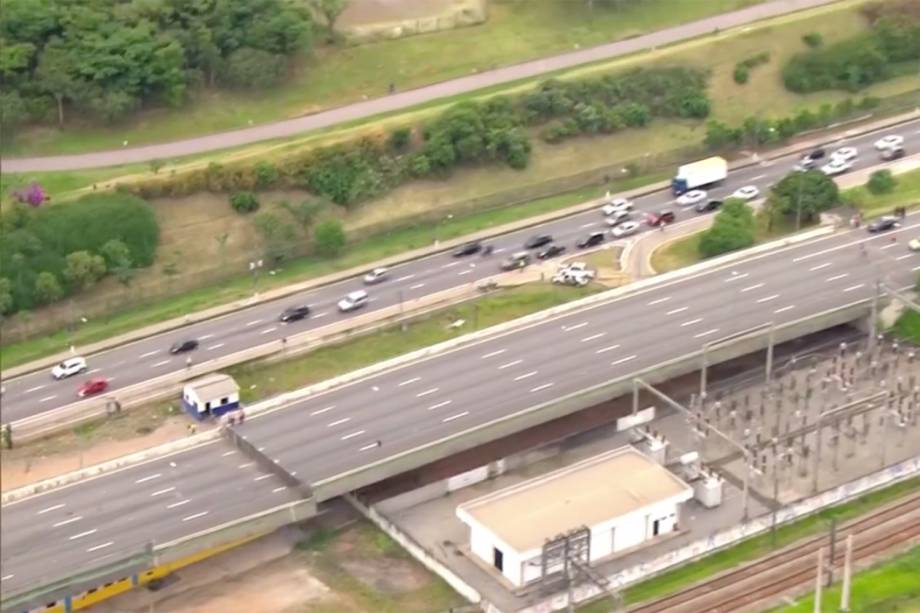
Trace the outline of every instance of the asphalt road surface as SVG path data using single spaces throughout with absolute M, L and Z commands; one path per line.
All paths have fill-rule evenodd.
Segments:
M 239 146 L 272 139 L 285 138 L 300 133 L 403 109 L 432 101 L 544 74 L 571 67 L 616 57 L 705 35 L 717 30 L 722 30 L 768 18 L 830 3 L 837 0 L 773 0 L 746 8 L 616 42 L 475 74 L 383 97 L 364 101 L 293 119 L 169 143 L 84 154 L 2 160 L 5 172 L 25 172 L 71 170 L 112 166 L 185 156 Z
M 313 482 L 602 382 L 626 376 L 667 359 L 699 350 L 703 343 L 772 321 L 779 324 L 871 296 L 876 278 L 900 287 L 912 284 L 920 267 L 920 254 L 908 250 L 905 243 L 920 232 L 920 215 L 910 215 L 898 229 L 875 236 L 855 229 L 797 245 L 646 290 L 392 370 L 310 398 L 279 411 L 253 417 L 239 428 L 245 437 L 304 481 Z M 1 590 L 13 590 L 58 577 L 72 570 L 114 560 L 150 541 L 161 542 L 280 504 L 293 496 L 274 476 L 259 473 L 256 467 L 221 441 L 21 501 L 2 507 Z
M 568 249 L 566 255 L 576 252 L 575 241 L 590 232 L 607 228 L 600 211 L 590 211 L 499 237 L 488 242 L 496 248 L 492 256 L 456 258 L 446 253 L 408 262 L 392 269 L 388 280 L 366 288 L 359 277 L 276 301 L 262 304 L 219 318 L 202 322 L 145 339 L 88 357 L 88 372 L 56 382 L 46 370 L 3 382 L 5 389 L 0 417 L 7 423 L 65 406 L 77 400 L 77 390 L 88 378 L 101 377 L 109 380 L 111 391 L 185 368 L 187 357 L 196 363 L 219 357 L 354 316 L 337 312 L 336 302 L 351 290 L 367 288 L 371 299 L 365 311 L 387 307 L 431 293 L 475 282 L 499 272 L 499 262 L 510 253 L 521 250 L 525 240 L 533 234 L 548 233 Z M 723 186 L 710 190 L 710 197 L 721 199 L 743 185 L 756 185 L 762 191 L 789 172 L 797 159 L 790 157 L 738 170 L 731 174 Z M 854 169 L 880 164 L 880 159 L 871 144 L 882 134 L 897 133 L 905 136 L 907 152 L 920 151 L 920 119 L 888 130 L 849 139 L 839 139 L 828 145 L 829 149 L 843 145 L 857 147 L 860 153 Z M 689 207 L 676 207 L 670 192 L 663 191 L 636 199 L 637 219 L 643 212 L 669 208 L 677 211 L 677 222 L 698 214 Z M 285 307 L 307 303 L 313 311 L 308 319 L 288 324 L 281 324 L 277 319 Z M 197 339 L 201 346 L 194 352 L 173 356 L 167 352 L 172 343 L 186 339 Z

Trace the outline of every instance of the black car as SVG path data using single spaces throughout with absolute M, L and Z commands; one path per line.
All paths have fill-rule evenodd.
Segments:
M 890 161 L 895 160 L 901 158 L 905 156 L 905 150 L 901 147 L 892 148 L 884 149 L 881 153 L 881 158 L 885 161 Z
M 803 159 L 808 159 L 814 161 L 824 158 L 826 154 L 825 150 L 822 148 L 817 148 L 803 156 Z
M 197 349 L 199 345 L 198 341 L 193 339 L 186 339 L 188 340 L 179 341 L 173 344 L 170 348 L 169 353 L 174 354 L 183 353 Z
M 279 318 L 280 322 L 287 322 L 301 320 L 305 318 L 309 315 L 310 311 L 309 307 L 305 305 L 290 307 L 283 311 Z
M 884 216 L 868 224 L 867 228 L 870 233 L 876 233 L 886 231 L 896 227 L 898 224 L 899 218 L 892 216 Z
M 566 251 L 566 247 L 564 246 L 554 244 L 550 246 L 546 249 L 540 252 L 537 257 L 542 260 L 548 259 L 560 255 Z
M 482 250 L 482 244 L 478 241 L 474 241 L 465 244 L 456 249 L 453 253 L 453 257 L 462 257 L 472 255 L 477 253 Z
M 524 243 L 524 247 L 528 249 L 535 249 L 541 247 L 550 243 L 553 241 L 553 237 L 545 234 L 535 235 L 531 237 Z
M 606 235 L 602 232 L 594 232 L 581 239 L 577 243 L 578 248 L 587 248 L 595 246 L 605 241 Z
M 698 203 L 695 207 L 695 210 L 700 213 L 710 212 L 719 209 L 724 202 L 721 200 L 709 200 L 707 201 Z

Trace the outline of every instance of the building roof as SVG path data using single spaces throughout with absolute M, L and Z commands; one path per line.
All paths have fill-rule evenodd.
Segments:
M 229 375 L 217 373 L 187 383 L 186 387 L 190 388 L 198 397 L 203 402 L 209 402 L 227 397 L 238 392 L 239 387 L 233 378 Z
M 521 553 L 542 547 L 545 540 L 580 526 L 590 527 L 626 515 L 641 508 L 677 497 L 685 501 L 692 496 L 692 489 L 669 471 L 632 447 L 623 447 L 585 460 L 548 474 L 487 495 L 460 505 L 456 511 L 462 520 L 464 513 L 505 543 Z

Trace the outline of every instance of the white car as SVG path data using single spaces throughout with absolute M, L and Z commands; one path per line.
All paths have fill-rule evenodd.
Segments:
M 756 186 L 750 185 L 739 188 L 731 194 L 730 198 L 736 198 L 748 201 L 755 199 L 760 195 L 759 189 Z
M 876 150 L 880 151 L 902 147 L 904 143 L 904 137 L 899 135 L 887 135 L 875 142 L 874 146 Z
M 374 269 L 368 273 L 364 277 L 364 283 L 369 285 L 378 283 L 384 280 L 388 276 L 389 270 L 383 267 L 379 267 Z
M 366 291 L 360 290 L 351 292 L 336 304 L 341 312 L 349 312 L 363 307 L 370 300 Z
M 602 213 L 606 216 L 610 216 L 623 211 L 631 211 L 633 208 L 633 203 L 626 199 L 618 198 L 609 202 L 602 207 Z
M 85 359 L 81 357 L 73 357 L 63 361 L 54 367 L 51 372 L 53 378 L 58 380 L 75 375 L 87 369 L 87 363 Z
M 920 238 L 916 238 L 908 242 L 908 249 L 913 252 L 920 252 Z
M 605 221 L 608 226 L 615 226 L 627 220 L 631 217 L 630 211 L 625 209 L 620 209 L 620 210 L 612 212 L 606 219 Z
M 832 153 L 830 162 L 832 163 L 836 160 L 849 161 L 854 160 L 858 155 L 858 150 L 854 147 L 844 147 L 837 150 Z
M 640 226 L 639 222 L 633 221 L 626 221 L 613 228 L 611 232 L 614 237 L 620 238 L 632 235 L 638 230 Z
M 841 174 L 851 169 L 853 165 L 852 162 L 836 158 L 835 158 L 821 168 L 821 172 L 829 176 L 833 176 Z
M 708 195 L 706 191 L 702 190 L 692 190 L 678 197 L 676 203 L 682 206 L 689 206 L 694 205 L 706 199 Z

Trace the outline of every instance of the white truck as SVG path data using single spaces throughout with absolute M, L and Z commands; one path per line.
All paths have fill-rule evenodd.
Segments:
M 728 164 L 724 158 L 717 156 L 680 166 L 676 175 L 672 180 L 672 192 L 678 196 L 688 191 L 717 183 L 726 179 L 728 172 Z

